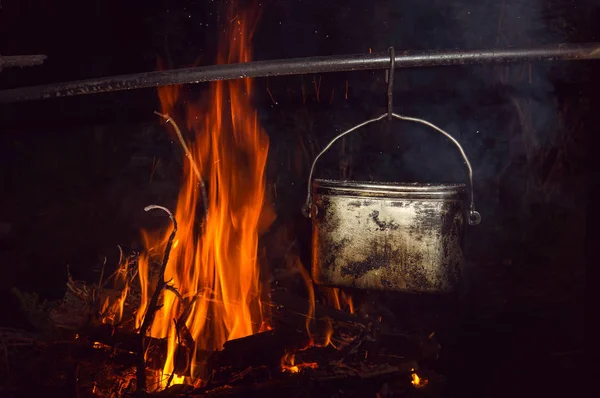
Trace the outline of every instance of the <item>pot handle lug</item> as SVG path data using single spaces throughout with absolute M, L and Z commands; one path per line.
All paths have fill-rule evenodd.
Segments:
M 468 224 L 472 226 L 474 226 L 479 225 L 481 221 L 481 217 L 480 213 L 475 210 L 470 210 L 468 214 Z
M 303 216 L 307 218 L 311 218 L 311 214 L 310 210 L 312 205 L 306 204 L 302 206 L 302 212 Z
M 319 208 L 311 203 L 310 205 L 306 205 L 306 203 L 302 208 L 302 214 L 307 218 L 312 218 L 312 210 L 314 207 L 315 216 L 318 216 L 319 212 Z
M 461 145 L 455 138 L 445 131 L 437 126 L 425 120 L 391 113 L 392 118 L 399 120 L 419 123 L 427 126 L 435 130 L 443 135 L 453 142 L 462 156 L 468 169 L 469 179 L 469 194 L 470 202 L 468 216 L 468 224 L 474 226 L 480 224 L 481 220 L 481 214 L 475 210 L 473 180 L 473 171 L 469 160 Z M 328 143 L 322 151 L 317 154 L 312 164 L 309 175 L 306 200 L 302 210 L 303 215 L 308 218 L 312 218 L 310 210 L 312 206 L 311 186 L 315 167 L 318 160 L 337 140 L 348 134 L 365 126 L 382 120 L 389 117 L 390 113 L 386 113 L 380 116 L 361 123 L 339 134 Z

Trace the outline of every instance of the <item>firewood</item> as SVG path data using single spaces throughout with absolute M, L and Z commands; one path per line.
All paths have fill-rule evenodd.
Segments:
M 202 388 L 189 391 L 189 387 L 185 387 L 180 394 L 176 394 L 176 389 L 167 392 L 171 396 L 203 397 L 207 396 L 214 397 L 259 397 L 264 398 L 288 396 L 301 397 L 324 396 L 331 396 L 338 395 L 341 390 L 352 391 L 354 396 L 374 396 L 382 387 L 385 383 L 393 381 L 404 380 L 405 389 L 411 388 L 410 375 L 416 368 L 417 364 L 413 361 L 406 361 L 395 366 L 390 365 L 367 367 L 349 372 L 339 372 L 335 373 L 327 369 L 312 369 L 303 373 L 291 374 L 281 373 L 270 378 L 257 382 L 253 381 L 236 385 L 224 385 L 217 387 Z M 157 398 L 166 396 L 162 394 L 150 394 L 149 397 Z M 247 375 L 252 378 L 253 374 L 249 371 Z
M 210 376 L 209 385 L 213 387 L 226 384 L 246 369 L 262 367 L 272 372 L 281 372 L 281 362 L 284 354 L 295 353 L 296 364 L 316 362 L 321 367 L 357 363 L 366 359 L 373 364 L 401 364 L 409 360 L 427 360 L 437 358 L 439 347 L 433 338 L 425 335 L 392 335 L 380 333 L 374 321 L 316 304 L 315 319 L 310 319 L 310 336 L 307 330 L 307 317 L 300 310 L 308 307 L 308 300 L 284 293 L 272 296 L 274 301 L 267 304 L 271 309 L 273 330 L 226 342 L 221 350 L 213 352 L 197 350 L 195 357 L 193 347 L 181 343 L 176 351 L 175 368 L 178 375 L 189 375 L 189 366 L 191 361 L 200 372 L 194 375 L 205 380 Z M 139 353 L 139 335 L 134 332 L 108 325 L 102 325 L 80 331 L 80 339 L 84 339 L 91 343 L 98 342 L 114 348 L 122 364 L 130 360 L 131 353 Z M 167 352 L 167 340 L 145 336 L 144 346 L 148 348 L 146 354 L 146 369 L 157 370 L 163 369 Z M 323 346 L 330 340 L 330 345 Z
M 293 352 L 307 345 L 310 339 L 306 332 L 287 328 L 280 328 L 229 341 L 224 344 L 223 350 L 213 353 L 207 363 L 207 368 L 213 370 L 211 385 L 217 385 L 228 381 L 232 374 L 243 370 L 249 367 L 257 367 L 261 366 L 279 371 L 282 357 L 288 352 Z
M 139 335 L 135 332 L 113 327 L 109 325 L 102 325 L 94 327 L 88 328 L 79 332 L 79 339 L 87 341 L 89 346 L 96 342 L 113 348 L 119 353 L 129 353 L 132 355 L 139 353 Z M 163 369 L 166 359 L 168 343 L 166 338 L 154 338 L 147 335 L 144 340 L 144 346 L 147 347 L 146 354 L 146 368 L 153 370 L 158 370 Z M 179 347 L 175 362 L 176 373 L 187 374 L 183 371 L 188 367 L 187 358 L 191 357 L 193 352 L 193 347 L 183 346 Z M 205 361 L 211 352 L 197 349 L 195 361 Z
M 278 302 L 266 303 L 271 309 L 273 330 L 226 342 L 222 351 L 213 354 L 199 349 L 194 361 L 199 361 L 211 355 L 211 361 L 217 361 L 217 368 L 228 363 L 231 367 L 235 364 L 244 365 L 268 365 L 280 361 L 285 352 L 292 352 L 305 347 L 310 340 L 306 327 L 308 300 L 290 295 L 279 294 L 274 297 Z M 316 319 L 312 320 L 311 327 L 312 338 L 317 343 L 325 340 L 330 327 L 333 331 L 334 339 L 343 340 L 345 335 L 356 336 L 365 328 L 369 321 L 354 315 L 316 304 Z M 139 353 L 139 334 L 124 328 L 103 324 L 104 325 L 93 325 L 78 331 L 80 339 L 87 339 L 90 343 L 98 342 L 126 352 Z M 162 369 L 167 351 L 167 340 L 146 335 L 144 339 L 144 347 L 148 347 L 146 354 L 148 367 L 152 369 Z M 182 352 L 178 357 L 177 363 L 192 351 L 193 347 L 183 345 L 179 348 Z M 265 352 L 273 353 L 266 356 Z

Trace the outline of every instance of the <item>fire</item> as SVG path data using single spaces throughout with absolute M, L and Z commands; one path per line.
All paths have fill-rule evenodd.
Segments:
M 315 296 L 313 283 L 308 273 L 302 264 L 297 256 L 290 257 L 301 274 L 304 281 L 306 285 L 309 301 L 309 306 L 307 311 L 306 322 L 306 328 L 307 332 L 311 338 L 312 343 L 312 335 L 310 327 L 312 322 L 315 318 Z
M 290 257 L 302 276 L 307 288 L 309 302 L 309 306 L 307 310 L 306 321 L 306 329 L 310 339 L 308 347 L 315 346 L 325 347 L 331 344 L 331 337 L 333 334 L 333 326 L 330 318 L 326 318 L 320 322 L 322 325 L 323 321 L 326 323 L 325 335 L 323 341 L 315 343 L 314 334 L 311 329 L 312 321 L 317 321 L 315 314 L 315 294 L 313 282 L 308 273 L 297 256 L 290 256 Z
M 191 156 L 187 156 L 175 216 L 179 224 L 176 244 L 173 245 L 165 277 L 180 294 L 181 298 L 170 290 L 163 293 L 162 304 L 150 331 L 151 337 L 168 338 L 168 357 L 163 372 L 164 376 L 173 373 L 178 331 L 173 320 L 187 314 L 184 321 L 195 342 L 195 349 L 220 349 L 227 340 L 244 337 L 266 328 L 260 306 L 261 289 L 258 258 L 258 237 L 274 220 L 274 213 L 266 203 L 265 170 L 269 144 L 268 136 L 259 125 L 257 113 L 251 104 L 252 82 L 246 79 L 226 82 L 220 81 L 212 84 L 203 105 L 185 102 L 185 118 L 187 130 L 193 133 L 193 138 L 187 143 Z M 236 17 L 221 39 L 217 64 L 246 62 L 251 60 L 251 39 L 258 16 L 248 11 L 244 14 L 232 13 Z M 153 258 L 161 256 L 169 233 L 160 236 L 144 231 L 147 254 L 139 259 L 140 282 L 144 297 L 137 313 L 136 324 L 140 325 L 155 283 L 149 273 L 149 264 Z M 177 106 L 182 106 L 179 87 L 159 88 L 162 112 L 178 120 Z M 199 174 L 206 186 L 207 202 L 204 204 Z M 190 368 L 193 376 L 198 375 L 193 362 Z M 183 382 L 182 377 L 174 377 L 174 382 Z
M 351 296 L 348 294 L 344 292 L 341 293 L 342 297 L 343 302 L 344 301 L 348 308 L 348 311 L 352 314 L 354 314 L 355 313 L 353 301 Z
M 129 290 L 129 281 L 128 279 L 129 263 L 126 258 L 119 266 L 111 278 L 113 287 L 112 290 L 105 292 L 106 296 L 104 299 L 100 312 L 102 316 L 102 322 L 107 324 L 116 325 L 123 319 L 124 306 Z
M 185 380 L 185 378 L 184 376 L 180 376 L 174 375 L 173 379 L 171 384 L 183 384 Z M 170 374 L 166 374 L 165 377 L 168 381 L 168 379 L 170 376 Z
M 321 337 L 321 341 L 315 342 L 315 335 L 311 327 L 313 323 L 317 321 L 315 314 L 315 308 L 316 304 L 314 286 L 311 278 L 298 257 L 291 254 L 288 258 L 289 266 L 298 270 L 304 280 L 307 290 L 309 305 L 307 309 L 306 320 L 306 330 L 309 336 L 309 340 L 306 346 L 296 352 L 303 351 L 315 346 L 320 347 L 326 347 L 330 344 L 335 348 L 331 340 L 333 333 L 333 326 L 330 318 L 321 319 L 318 323 L 322 326 L 325 323 L 324 337 Z M 318 368 L 317 363 L 310 362 L 295 364 L 295 352 L 288 352 L 282 357 L 281 364 L 281 368 L 283 372 L 297 373 L 306 368 Z
M 326 322 L 327 324 L 325 333 L 325 337 L 323 343 L 320 345 L 323 347 L 330 345 L 337 349 L 337 348 L 333 343 L 331 340 L 333 333 L 333 327 L 332 322 L 330 318 L 326 318 Z
M 333 307 L 338 310 L 343 310 L 347 308 L 347 311 L 354 315 L 354 306 L 352 298 L 348 293 L 342 291 L 338 288 L 324 288 L 327 296 L 327 303 Z
M 412 379 L 412 381 L 411 382 L 414 387 L 419 388 L 426 386 L 428 382 L 428 380 L 420 378 L 417 374 L 413 372 L 411 375 Z
M 302 369 L 311 368 L 317 368 L 318 364 L 314 362 L 307 363 L 295 364 L 295 353 L 289 353 L 284 355 L 281 362 L 282 371 L 292 373 L 299 373 Z

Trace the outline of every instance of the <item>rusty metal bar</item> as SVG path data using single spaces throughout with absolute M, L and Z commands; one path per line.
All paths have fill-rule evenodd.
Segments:
M 47 55 L 23 55 L 19 56 L 0 56 L 0 72 L 3 68 L 14 67 L 26 67 L 33 66 L 42 65 L 47 58 Z
M 16 102 L 109 92 L 162 86 L 248 78 L 333 72 L 384 69 L 390 68 L 390 58 L 389 53 L 328 56 L 253 62 L 196 67 L 109 77 L 0 91 L 0 103 Z M 564 44 L 524 49 L 494 49 L 461 51 L 457 50 L 443 51 L 397 51 L 395 58 L 395 68 L 402 68 L 513 62 L 600 59 L 600 43 L 586 43 L 582 44 Z

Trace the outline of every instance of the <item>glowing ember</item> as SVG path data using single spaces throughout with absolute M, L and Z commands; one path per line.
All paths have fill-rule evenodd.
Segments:
M 111 346 L 103 344 L 104 343 L 98 342 L 94 342 L 93 344 L 93 348 L 100 349 L 111 349 Z
M 175 215 L 179 225 L 177 241 L 173 246 L 165 277 L 178 290 L 183 300 L 171 291 L 163 293 L 161 310 L 157 314 L 150 332 L 151 336 L 168 339 L 168 355 L 163 374 L 168 375 L 173 372 L 177 333 L 173 320 L 189 312 L 184 323 L 196 342 L 195 349 L 220 349 L 227 340 L 244 337 L 268 328 L 264 322 L 260 304 L 261 289 L 257 253 L 259 233 L 267 229 L 275 217 L 270 207 L 265 206 L 265 171 L 269 142 L 266 134 L 259 125 L 256 111 L 251 104 L 252 85 L 250 79 L 212 83 L 204 106 L 185 102 L 185 118 L 188 130 L 194 133 L 192 142 L 187 143 L 192 157 L 187 157 Z M 221 39 L 217 64 L 247 62 L 251 60 L 251 38 L 258 15 L 232 13 L 229 28 Z M 149 273 L 149 261 L 162 255 L 168 236 L 144 232 L 147 254 L 139 258 L 139 268 L 143 299 L 137 314 L 136 325 L 140 325 L 155 283 Z M 175 107 L 179 102 L 180 87 L 164 87 L 159 89 L 162 111 L 177 120 L 178 116 Z M 207 185 L 208 203 L 202 203 L 202 194 L 196 168 Z M 176 376 L 172 383 L 182 383 L 184 378 Z M 197 377 L 197 370 L 192 362 L 192 375 Z M 204 206 L 208 207 L 206 217 L 203 210 Z
M 292 353 L 284 355 L 281 362 L 282 372 L 297 373 L 304 369 L 309 368 L 313 368 L 313 369 L 318 367 L 317 363 L 311 362 L 312 363 L 307 363 L 295 364 L 295 354 Z
M 421 379 L 417 374 L 413 372 L 411 375 L 412 379 L 412 381 L 411 382 L 414 387 L 419 388 L 426 386 L 428 382 L 429 381 L 425 379 Z
M 336 348 L 331 339 L 333 332 L 333 326 L 330 318 L 322 319 L 320 323 L 325 323 L 325 328 L 323 341 L 315 342 L 315 335 L 310 328 L 315 318 L 315 295 L 313 283 L 308 273 L 297 256 L 290 255 L 287 260 L 290 267 L 298 270 L 302 276 L 307 288 L 309 306 L 307 310 L 306 321 L 306 330 L 309 336 L 309 340 L 308 344 L 297 352 L 303 351 L 311 347 L 327 347 L 329 344 Z M 281 364 L 281 368 L 283 372 L 298 373 L 307 368 L 317 368 L 318 364 L 313 362 L 295 364 L 295 353 L 287 353 L 282 357 Z

